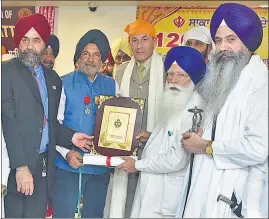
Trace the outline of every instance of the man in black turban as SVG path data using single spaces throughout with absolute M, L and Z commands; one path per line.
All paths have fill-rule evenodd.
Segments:
M 60 106 L 58 112 L 58 119 L 64 124 L 77 130 L 81 130 L 93 136 L 97 110 L 98 108 L 98 99 L 100 95 L 106 95 L 115 96 L 118 92 L 118 85 L 115 80 L 101 73 L 100 70 L 102 63 L 106 60 L 110 50 L 108 39 L 100 30 L 90 30 L 80 39 L 76 47 L 74 61 L 77 65 L 77 69 L 71 73 L 67 74 L 62 77 L 63 87 L 62 97 L 60 102 Z M 105 203 L 110 174 L 110 169 L 106 167 L 87 165 L 82 164 L 83 154 L 83 150 L 67 150 L 57 145 L 58 156 L 56 158 L 56 164 L 57 170 L 55 182 L 55 192 L 52 203 L 53 207 L 53 217 L 58 218 L 74 218 L 77 206 L 78 206 L 78 217 L 80 217 L 80 199 L 83 194 L 83 203 L 84 207 L 81 216 L 84 218 L 103 218 L 103 214 Z M 82 180 L 79 181 L 80 176 Z
M 95 44 L 99 51 L 100 51 L 101 57 L 101 61 L 104 62 L 107 58 L 109 54 L 110 50 L 110 47 L 109 42 L 105 34 L 100 31 L 101 30 L 94 29 L 87 32 L 87 33 L 82 36 L 78 43 L 76 47 L 75 53 L 73 61 L 74 61 L 74 65 L 76 64 L 81 54 L 85 47 L 89 44 Z
M 46 51 L 42 58 L 42 64 L 48 68 L 53 68 L 55 63 L 55 60 L 59 53 L 59 39 L 54 35 L 50 35 L 49 41 L 48 42 L 46 46 Z

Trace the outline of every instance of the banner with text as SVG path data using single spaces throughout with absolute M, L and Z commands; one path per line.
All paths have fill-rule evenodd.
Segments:
M 11 54 L 16 56 L 17 54 L 17 49 L 14 43 L 14 31 L 15 25 L 20 18 L 30 15 L 35 13 L 35 7 L 30 7 L 26 6 L 24 7 L 2 7 L 1 11 L 2 15 L 1 19 L 2 23 L 2 35 L 1 40 L 2 46 L 4 46 L 6 51 Z
M 181 45 L 183 37 L 182 37 L 185 32 L 193 27 L 202 26 L 210 27 L 210 21 L 213 14 L 216 8 L 206 8 L 184 7 L 142 7 L 138 7 L 136 17 L 142 19 L 155 25 L 156 30 L 157 34 L 157 51 L 166 54 L 169 49 L 175 46 Z M 256 53 L 260 55 L 264 62 L 268 65 L 268 10 L 265 8 L 255 8 L 254 10 L 259 16 L 263 26 L 263 40 L 261 45 Z

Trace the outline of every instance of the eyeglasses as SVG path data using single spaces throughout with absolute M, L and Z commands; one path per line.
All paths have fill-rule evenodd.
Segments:
M 167 75 L 168 80 L 169 79 L 176 78 L 177 81 L 182 81 L 189 77 L 189 75 L 188 74 L 180 73 L 175 74 L 174 72 L 168 72 Z
M 83 51 L 81 54 L 81 58 L 84 59 L 89 59 L 87 58 L 91 57 L 95 60 L 99 60 L 101 58 L 101 54 L 98 52 L 96 52 L 92 54 L 86 51 Z

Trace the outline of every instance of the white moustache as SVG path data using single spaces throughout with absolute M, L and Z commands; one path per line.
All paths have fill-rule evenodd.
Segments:
M 189 90 L 189 86 L 185 87 L 183 87 L 179 85 L 174 84 L 170 84 L 166 83 L 165 87 L 165 91 L 172 90 L 172 91 L 185 92 Z

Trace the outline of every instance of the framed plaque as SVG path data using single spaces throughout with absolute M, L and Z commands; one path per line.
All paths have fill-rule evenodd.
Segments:
M 135 136 L 138 135 L 141 129 L 143 113 L 145 103 L 144 99 L 131 98 L 127 97 L 121 97 L 119 98 L 111 96 L 100 96 L 98 100 L 98 108 L 96 116 L 95 126 L 94 133 L 94 138 L 93 142 L 95 151 L 99 154 L 106 156 L 128 156 L 133 155 L 135 150 L 139 146 L 139 141 L 135 139 Z

